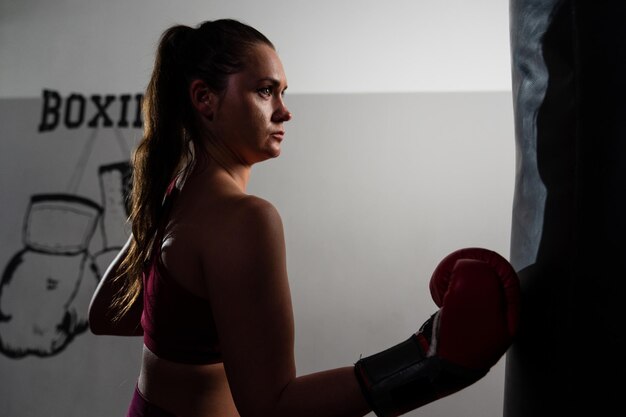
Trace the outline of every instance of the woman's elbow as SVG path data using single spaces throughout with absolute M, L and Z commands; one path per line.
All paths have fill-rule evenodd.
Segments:
M 110 323 L 108 326 L 102 315 L 97 313 L 97 309 L 91 304 L 88 311 L 88 321 L 89 329 L 93 334 L 98 335 L 105 335 L 109 333 L 107 330 L 110 330 Z
M 140 320 L 140 312 L 131 311 L 132 314 L 128 314 L 118 319 L 110 317 L 111 313 L 109 310 L 102 311 L 92 306 L 89 310 L 88 319 L 89 329 L 93 334 L 98 335 L 127 336 L 139 336 L 143 335 L 143 329 Z

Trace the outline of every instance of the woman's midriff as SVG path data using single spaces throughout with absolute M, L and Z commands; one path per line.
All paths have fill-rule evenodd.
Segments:
M 138 389 L 148 401 L 174 414 L 189 417 L 240 417 L 235 407 L 222 363 L 203 365 L 193 365 L 177 363 L 162 359 L 157 356 L 144 346 L 141 372 L 138 381 Z

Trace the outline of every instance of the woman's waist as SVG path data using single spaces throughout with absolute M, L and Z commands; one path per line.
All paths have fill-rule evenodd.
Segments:
M 166 360 L 171 363 L 176 364 L 181 364 L 202 365 L 213 364 L 222 362 L 220 349 L 216 337 L 208 331 L 200 332 L 183 332 L 177 329 L 177 332 L 160 330 L 160 332 L 155 334 L 154 330 L 154 326 L 147 325 L 146 321 L 142 319 L 142 326 L 144 329 L 143 339 L 145 348 L 156 357 Z
M 192 364 L 180 363 L 160 358 L 144 345 L 142 359 L 142 365 L 138 383 L 139 390 L 147 400 L 161 407 L 177 414 L 204 416 L 216 415 L 237 416 L 224 367 L 221 362 L 209 364 Z

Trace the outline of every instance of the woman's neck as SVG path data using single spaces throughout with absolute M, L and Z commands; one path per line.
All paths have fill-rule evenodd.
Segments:
M 206 169 L 209 174 L 216 175 L 227 181 L 231 181 L 241 192 L 245 193 L 248 185 L 251 169 L 251 165 L 247 164 L 243 161 L 233 152 L 228 147 L 212 141 L 205 141 L 204 154 L 201 156 L 202 162 L 198 161 L 199 154 L 195 156 L 197 161 L 194 171 L 203 171 Z
M 242 193 L 246 193 L 247 186 L 249 181 L 251 167 L 240 164 L 236 164 L 228 163 L 207 153 L 199 158 L 196 155 L 196 160 L 192 169 L 189 175 L 190 180 L 193 177 L 200 179 L 204 177 L 206 179 L 215 186 L 222 188 L 233 188 L 233 191 L 237 190 Z

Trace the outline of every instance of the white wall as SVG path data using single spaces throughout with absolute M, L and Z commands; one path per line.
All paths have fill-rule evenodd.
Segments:
M 290 93 L 448 91 L 510 91 L 508 19 L 508 2 L 500 0 L 391 0 L 384 2 L 377 0 L 264 0 L 196 0 L 182 1 L 160 0 L 117 0 L 97 1 L 75 0 L 1 0 L 0 5 L 0 97 L 32 97 L 40 95 L 41 88 L 46 87 L 65 92 L 99 93 L 132 92 L 144 89 L 151 68 L 155 41 L 166 26 L 176 23 L 195 24 L 203 20 L 226 17 L 238 18 L 260 29 L 276 44 L 285 64 L 290 83 Z

